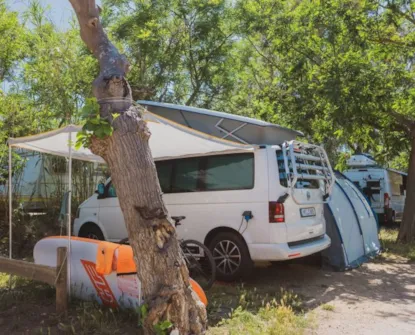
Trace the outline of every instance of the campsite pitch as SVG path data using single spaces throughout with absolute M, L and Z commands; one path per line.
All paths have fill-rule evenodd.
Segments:
M 348 272 L 335 272 L 324 270 L 314 264 L 281 263 L 271 267 L 263 267 L 256 269 L 254 277 L 241 284 L 217 283 L 209 293 L 209 304 L 208 309 L 210 324 L 209 335 L 224 334 L 259 334 L 352 335 L 415 334 L 415 262 L 396 262 L 392 259 L 380 259 Z M 14 290 L 6 291 L 8 280 L 0 274 L 0 323 L 3 333 L 12 334 L 139 334 L 137 315 L 133 313 L 116 312 L 98 307 L 93 304 L 78 302 L 72 304 L 68 318 L 60 318 L 54 314 L 54 302 L 53 291 L 44 286 L 25 281 L 18 281 Z

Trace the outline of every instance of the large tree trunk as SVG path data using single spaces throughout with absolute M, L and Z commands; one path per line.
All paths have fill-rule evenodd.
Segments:
M 415 129 L 412 129 L 411 140 L 411 150 L 409 166 L 408 170 L 407 187 L 406 195 L 405 206 L 402 223 L 401 224 L 398 239 L 401 242 L 409 242 L 415 240 Z
M 125 57 L 121 55 L 108 39 L 99 20 L 100 9 L 95 5 L 95 0 L 70 0 L 78 18 L 82 39 L 98 59 L 100 64 L 100 74 L 93 83 L 93 92 L 99 103 L 101 117 L 107 118 L 112 124 L 114 131 L 112 136 L 102 139 L 93 136 L 91 143 L 91 150 L 102 157 L 108 163 L 124 217 L 138 272 L 142 285 L 144 298 L 150 310 L 144 324 L 145 334 L 154 334 L 154 324 L 168 319 L 181 334 L 201 334 L 205 332 L 207 321 L 205 308 L 191 288 L 188 272 L 179 247 L 174 228 L 168 218 L 168 214 L 163 201 L 156 170 L 149 146 L 150 133 L 141 116 L 141 108 L 132 106 L 131 89 L 125 77 L 130 67 Z M 121 115 L 113 120 L 113 113 L 118 113 Z

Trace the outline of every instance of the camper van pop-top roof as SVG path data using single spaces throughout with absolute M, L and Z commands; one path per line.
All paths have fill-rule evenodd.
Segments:
M 289 129 L 278 125 L 255 119 L 211 110 L 165 103 L 146 101 L 136 101 L 141 105 L 153 113 L 190 128 L 221 138 L 239 143 L 247 144 L 266 145 L 271 145 L 280 144 L 286 141 L 290 141 L 295 139 L 299 136 L 305 136 L 301 132 Z

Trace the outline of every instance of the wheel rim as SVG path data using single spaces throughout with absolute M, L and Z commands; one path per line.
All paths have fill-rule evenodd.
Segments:
M 239 268 L 241 263 L 242 255 L 241 257 L 241 252 L 238 246 L 233 242 L 229 240 L 223 240 L 216 244 L 213 251 L 213 257 L 215 261 L 218 270 L 225 274 L 232 274 L 236 272 Z
M 97 240 L 99 240 L 99 238 L 96 234 L 89 232 L 91 233 L 87 233 L 87 238 Z

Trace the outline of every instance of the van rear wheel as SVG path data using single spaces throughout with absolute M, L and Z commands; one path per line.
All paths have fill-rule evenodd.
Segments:
M 229 232 L 224 232 L 216 235 L 210 243 L 209 248 L 215 261 L 216 267 L 216 275 L 217 279 L 228 282 L 236 280 L 249 274 L 253 267 L 253 263 L 250 257 L 249 251 L 243 239 L 235 233 Z

